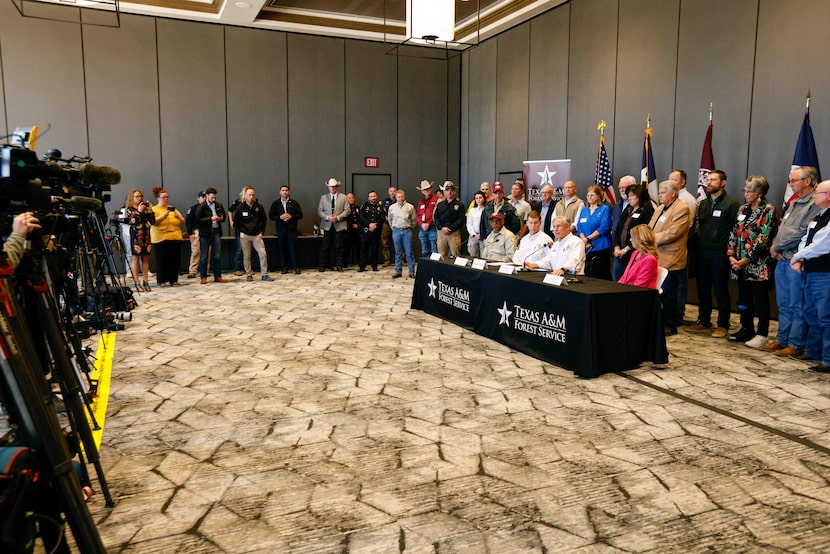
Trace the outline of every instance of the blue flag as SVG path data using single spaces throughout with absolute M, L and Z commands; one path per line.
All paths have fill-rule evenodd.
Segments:
M 813 134 L 810 123 L 809 116 L 809 110 L 806 110 L 805 115 L 797 141 L 792 164 L 790 171 L 798 167 L 805 166 L 810 166 L 816 169 L 818 182 L 822 182 L 818 157 Z M 785 209 L 793 193 L 792 190 L 788 184 L 785 194 Z

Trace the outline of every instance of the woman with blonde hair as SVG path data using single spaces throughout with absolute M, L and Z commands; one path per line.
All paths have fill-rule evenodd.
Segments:
M 185 219 L 183 215 L 176 208 L 169 205 L 169 193 L 161 187 L 156 186 L 152 190 L 158 204 L 152 208 L 155 220 L 150 230 L 151 238 L 155 253 L 157 282 L 161 287 L 178 286 L 179 265 L 182 236 L 181 225 Z
M 611 228 L 611 211 L 603 202 L 604 195 L 602 187 L 593 185 L 588 188 L 586 195 L 586 204 L 579 212 L 576 223 L 576 232 L 585 245 L 585 275 L 611 281 L 611 253 L 612 249 Z
M 624 284 L 649 288 L 657 288 L 658 264 L 656 238 L 654 231 L 647 225 L 638 225 L 630 229 L 630 240 L 636 250 L 631 255 L 624 273 L 618 282 Z
M 150 203 L 144 201 L 143 194 L 139 189 L 130 189 L 125 202 L 125 219 L 130 228 L 130 235 L 131 267 L 136 289 L 139 292 L 150 291 L 151 289 L 147 280 L 149 275 L 149 256 L 152 249 L 150 234 L 150 229 L 155 220 L 154 214 Z M 144 279 L 139 279 L 140 274 Z

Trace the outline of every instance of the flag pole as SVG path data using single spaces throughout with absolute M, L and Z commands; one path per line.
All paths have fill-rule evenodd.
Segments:
M 806 98 L 806 103 L 805 110 L 808 115 L 809 113 L 809 109 L 811 97 L 810 89 L 808 87 L 808 90 Z
M 709 122 L 711 123 L 713 120 L 713 104 L 710 100 L 709 113 Z

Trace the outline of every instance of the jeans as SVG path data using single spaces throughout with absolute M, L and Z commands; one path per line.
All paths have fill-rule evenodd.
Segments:
M 399 276 L 402 272 L 402 263 L 404 252 L 406 255 L 410 276 L 415 275 L 415 260 L 412 251 L 411 245 L 412 237 L 412 230 L 408 228 L 399 229 L 392 229 L 393 240 L 395 249 L 395 273 Z
M 433 226 L 426 231 L 419 227 L 419 238 L 421 245 L 421 257 L 429 257 L 434 252 L 438 252 L 437 239 L 437 229 Z
M 778 260 L 775 269 L 775 277 L 776 297 L 779 314 L 779 323 L 776 341 L 783 346 L 789 346 L 795 350 L 801 351 L 805 349 L 806 333 L 803 310 L 804 288 L 804 273 L 797 272 L 790 267 L 790 260 Z
M 806 325 L 806 354 L 820 361 L 826 365 L 830 365 L 830 272 L 806 272 L 806 278 L 804 312 L 804 317 Z
M 221 278 L 221 260 L 220 256 L 221 240 L 221 229 L 215 227 L 210 234 L 203 236 L 200 234 L 200 250 L 199 273 L 201 278 L 207 278 L 208 256 L 210 255 L 210 264 L 213 271 L 214 278 Z
M 728 287 L 729 275 L 729 263 L 725 251 L 699 251 L 698 260 L 698 266 L 696 279 L 699 307 L 698 321 L 705 325 L 710 325 L 713 308 L 712 301 L 712 289 L 717 300 L 718 310 L 717 326 L 728 330 L 730 325 L 731 298 Z

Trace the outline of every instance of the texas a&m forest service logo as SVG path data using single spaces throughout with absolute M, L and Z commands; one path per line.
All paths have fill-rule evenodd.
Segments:
M 563 315 L 526 308 L 514 303 L 511 310 L 506 300 L 501 307 L 496 309 L 500 317 L 499 325 L 504 325 L 517 331 L 565 344 L 567 340 L 566 317 Z
M 470 312 L 470 291 L 466 289 L 446 284 L 439 280 L 436 285 L 435 278 L 431 278 L 427 285 L 429 288 L 429 297 L 434 298 L 443 303 L 466 312 Z

